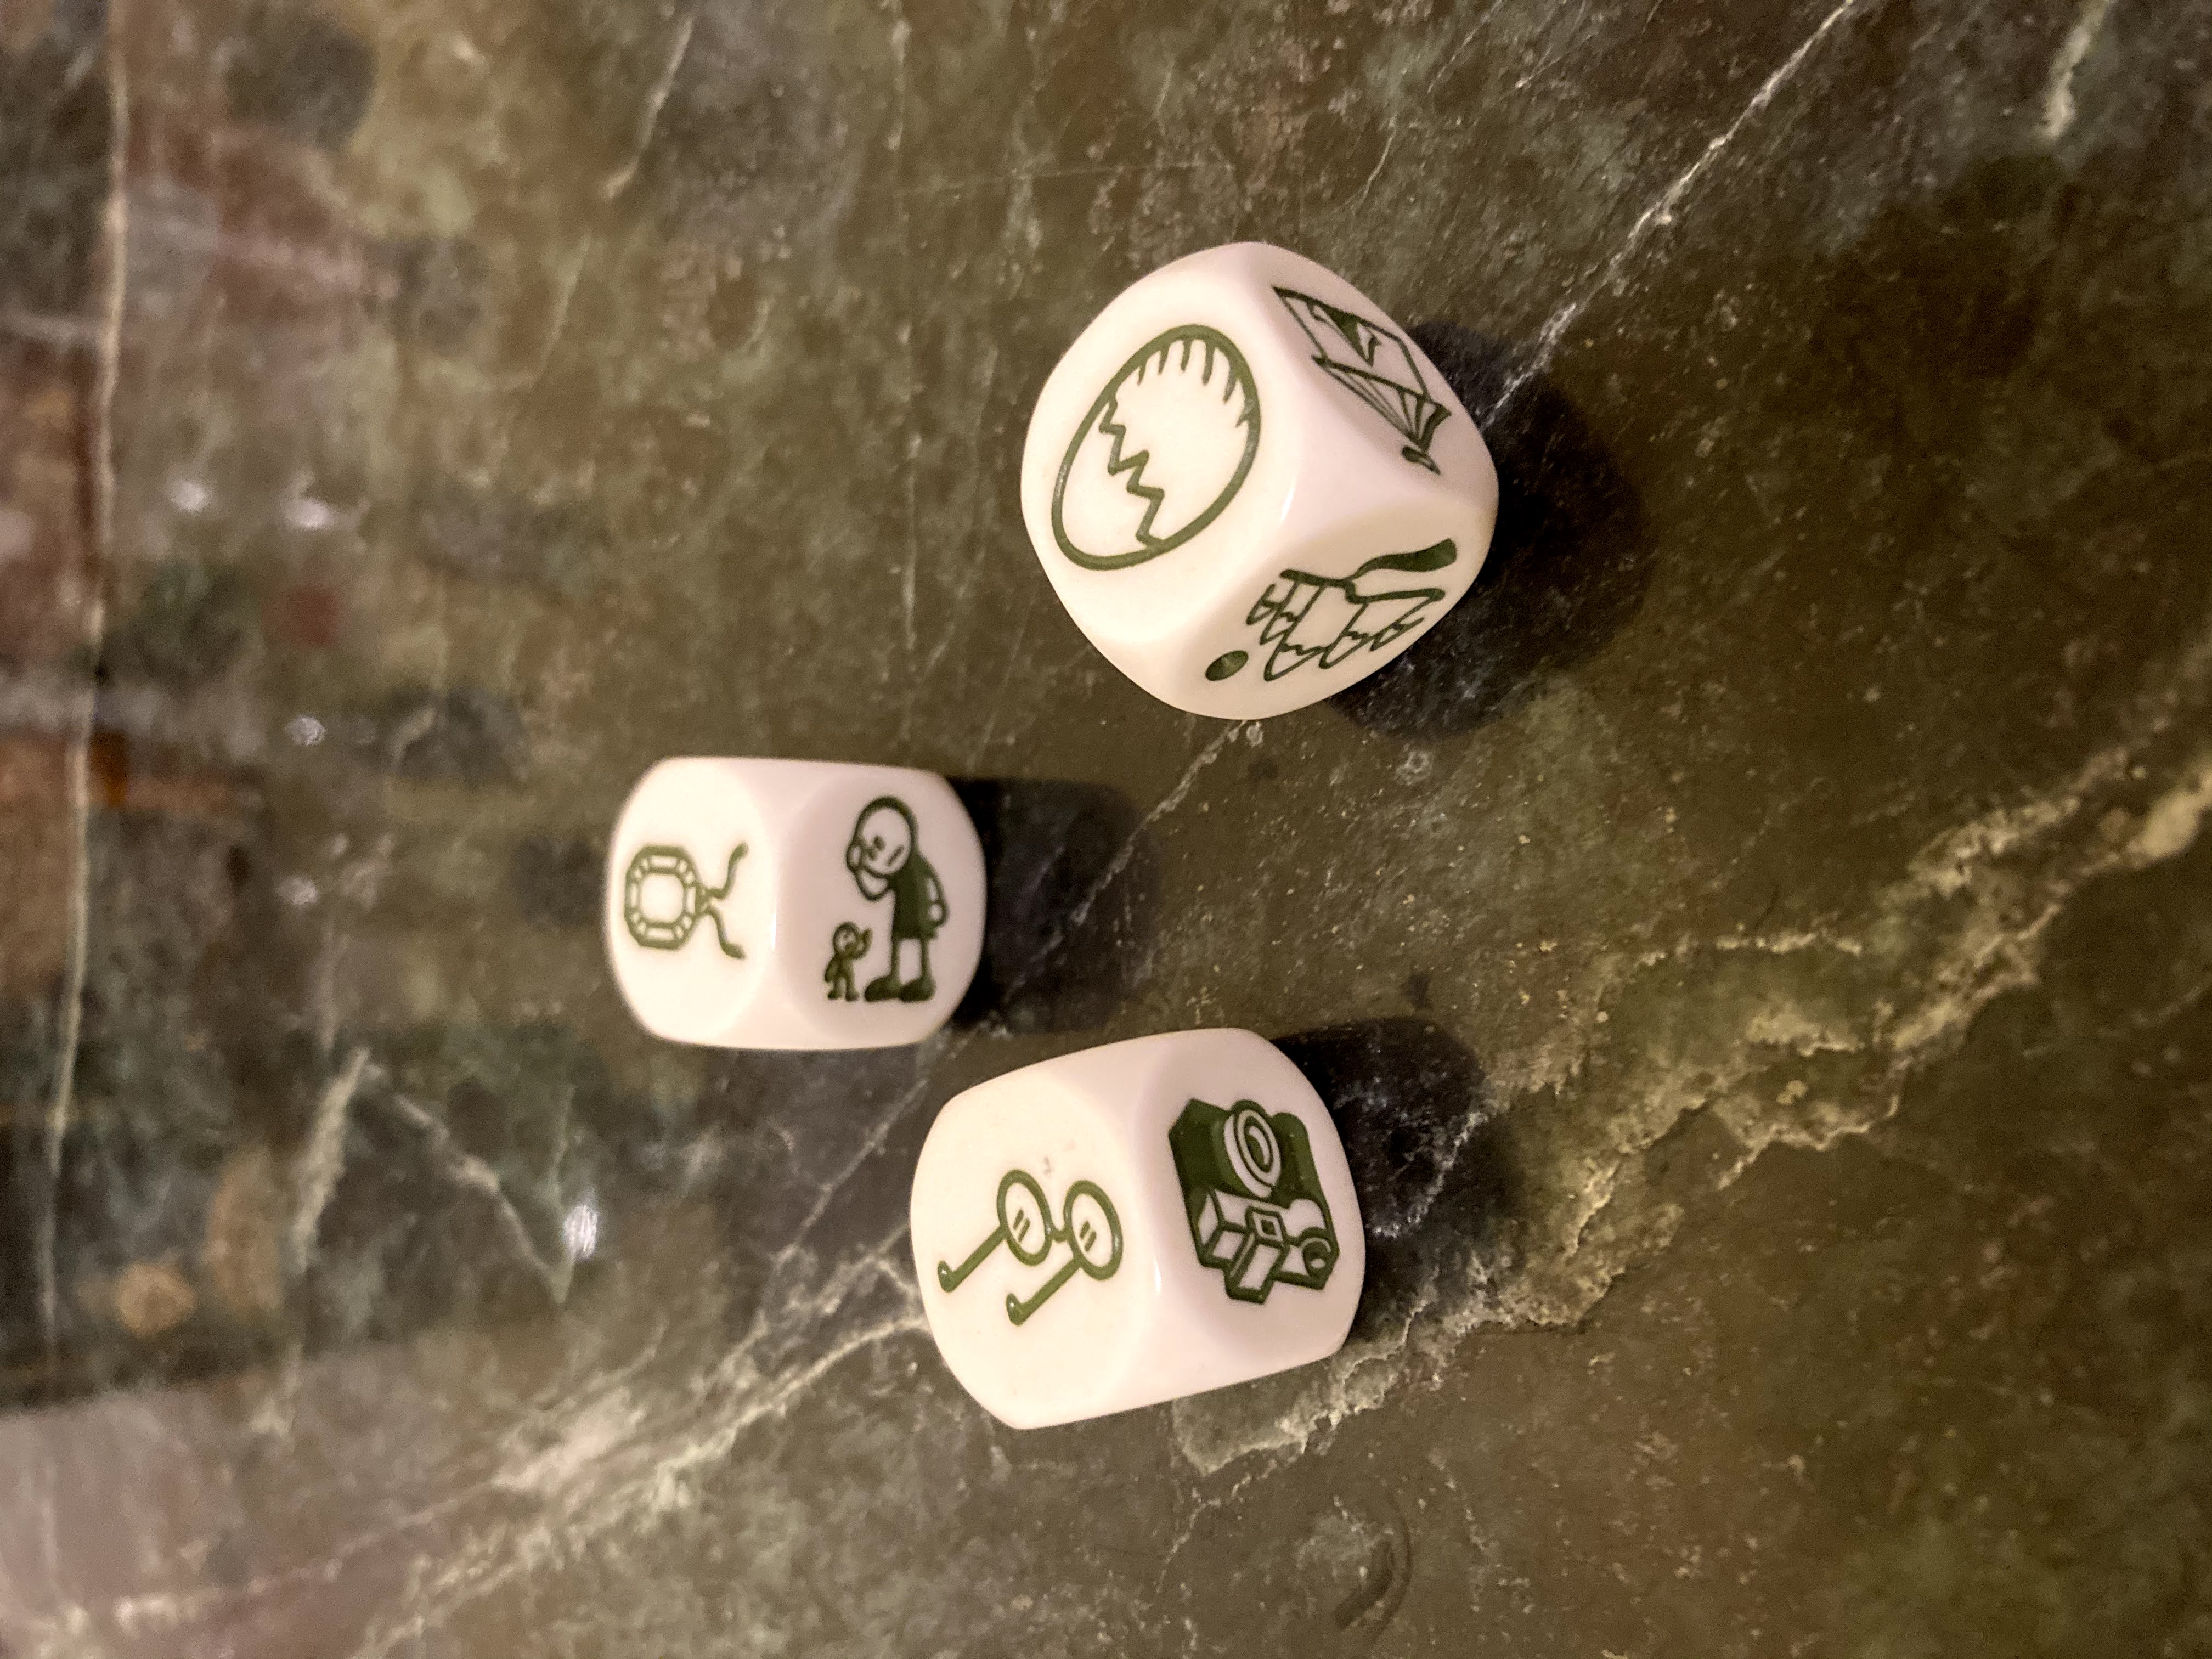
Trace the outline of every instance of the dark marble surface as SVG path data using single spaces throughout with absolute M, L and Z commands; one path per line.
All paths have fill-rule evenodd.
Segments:
M 2057 1656 L 2212 1653 L 2212 13 L 2141 0 L 1850 0 L 921 5 L 588 0 L 5 0 L 0 46 L 0 1654 L 33 1656 L 981 1655 Z M 1029 403 L 1056 352 L 1120 286 L 1170 256 L 1249 235 L 1316 256 L 1420 329 L 1490 434 L 1505 492 L 1498 543 L 1470 599 L 1394 668 L 1334 702 L 1256 726 L 1183 718 L 1123 684 L 1058 611 L 1019 530 L 1013 469 Z M 1073 1046 L 1210 1022 L 1284 1040 L 1340 1114 L 1373 1233 L 1355 1340 L 1333 1363 L 1175 1406 L 1030 1435 L 1000 1430 L 951 1383 L 920 1325 L 902 1227 L 907 1170 L 934 1107 L 967 1083 Z M 958 1024 L 915 1051 L 763 1057 L 656 1045 L 625 1018 L 594 935 L 601 836 L 642 767 L 681 751 L 809 755 L 921 764 L 963 779 L 994 848 L 991 955 Z

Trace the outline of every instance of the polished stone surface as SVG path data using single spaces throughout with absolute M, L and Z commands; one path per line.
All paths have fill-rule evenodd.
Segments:
M 1854 0 L 920 5 L 586 0 L 5 0 L 0 23 L 0 1653 L 105 1655 L 2061 1655 L 2212 1652 L 2212 13 L 2128 0 Z M 1013 462 L 1035 388 L 1092 310 L 1161 260 L 1246 235 L 1313 255 L 1419 328 L 1491 438 L 1504 491 L 1499 542 L 1468 601 L 1391 670 L 1334 702 L 1255 726 L 1178 716 L 1108 670 L 1055 606 L 1018 525 Z M 1285 1043 L 1336 1109 L 1370 1224 L 1370 1280 L 1351 1346 L 1328 1364 L 1122 1418 L 1018 1435 L 961 1395 L 921 1331 L 903 1237 L 907 1174 L 934 1107 L 977 1079 L 1083 1044 L 1202 1023 L 1247 1025 Z M 858 1055 L 726 1055 L 653 1043 L 625 1018 L 595 939 L 600 837 L 638 772 L 678 751 L 813 755 L 926 766 L 962 778 L 994 860 L 988 960 L 960 1021 L 921 1048 Z

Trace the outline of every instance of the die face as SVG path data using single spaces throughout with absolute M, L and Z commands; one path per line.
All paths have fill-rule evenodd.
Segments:
M 1200 535 L 1236 503 L 1252 470 L 1261 434 L 1261 399 L 1250 364 L 1231 335 L 1212 323 L 1185 322 L 1152 332 L 1111 373 L 1073 429 L 1054 477 L 1049 514 L 1054 547 L 1072 563 L 1093 573 L 1128 568 L 1172 552 Z M 1201 308 L 1231 313 L 1238 309 L 1232 292 Z
M 1263 1308 L 1280 1291 L 1285 1297 L 1284 1313 L 1296 1316 L 1319 1316 L 1327 1326 L 1341 1310 L 1291 1294 L 1285 1287 L 1321 1294 L 1328 1290 L 1341 1264 L 1346 1244 L 1338 1224 L 1346 1200 L 1331 1205 L 1311 1127 L 1295 1091 L 1288 1099 L 1247 1079 L 1244 1085 L 1276 1097 L 1271 1103 L 1218 1088 L 1223 1104 L 1188 1093 L 1167 1135 L 1199 1279 L 1194 1299 L 1206 1304 L 1217 1291 L 1233 1303 Z M 1355 1285 L 1363 1268 L 1357 1264 L 1346 1273 Z M 1268 1331 L 1267 1340 L 1280 1340 L 1280 1332 Z
M 1289 366 L 1234 247 L 1189 257 L 1142 280 L 1117 297 L 1072 344 L 1041 391 L 1025 442 L 1021 482 L 1025 522 L 1048 576 L 1077 621 L 1100 647 L 1156 641 L 1190 611 L 1222 600 L 1238 582 L 1240 556 L 1262 541 L 1294 483 L 1296 402 L 1283 371 Z
M 953 1375 L 994 1416 L 1017 1428 L 1068 1421 L 1115 1409 L 1153 1313 L 1147 1292 L 1162 1228 L 1145 1214 L 1127 1143 L 1111 1115 L 1085 1092 L 1034 1066 L 979 1086 L 950 1103 L 933 1126 L 917 1164 L 909 1219 L 916 1269 L 933 1332 Z
M 1412 337 L 1339 276 L 1285 250 L 1244 243 L 1190 256 L 1146 277 L 1113 301 L 1068 350 L 1041 393 L 1024 447 L 1024 516 L 1048 579 L 1086 636 L 1123 672 L 1175 707 L 1225 718 L 1264 718 L 1331 696 L 1409 647 L 1468 587 L 1486 551 L 1497 508 L 1495 470 L 1472 420 Z
M 662 761 L 644 775 L 626 801 L 611 838 L 605 900 L 605 930 L 610 960 L 618 985 L 636 1017 L 653 1034 L 678 1041 L 715 1044 L 741 1025 L 762 990 L 775 921 L 774 847 L 744 775 L 732 763 L 701 757 Z
M 1186 1031 L 1140 1041 L 1151 1067 L 1131 1123 L 1152 1170 L 1172 1189 L 1176 1240 L 1160 1247 L 1162 1325 L 1175 1331 L 1180 1361 L 1156 1371 L 1153 1401 L 1223 1386 L 1325 1358 L 1342 1346 L 1364 1284 L 1365 1255 L 1358 1204 L 1334 1121 L 1311 1084 L 1275 1046 L 1247 1030 Z
M 960 1003 L 980 960 L 984 926 L 985 873 L 980 839 L 953 790 L 936 775 L 900 769 L 839 767 L 810 796 L 785 850 L 776 964 L 793 1006 L 805 1016 L 793 1029 L 813 1034 L 813 1041 L 781 1045 L 830 1048 L 876 1047 L 919 1041 L 941 1026 Z
M 917 1170 L 912 1228 L 924 1308 L 947 1364 L 988 1411 L 1017 1427 L 1071 1421 L 1231 1384 L 1326 1357 L 1341 1345 L 1356 1308 L 1365 1267 L 1358 1208 L 1333 1123 L 1312 1088 L 1279 1050 L 1249 1031 L 1200 1030 L 1136 1040 L 1048 1061 L 980 1086 L 949 1103 L 932 1132 Z M 1003 1194 L 1036 1210 L 1075 1189 L 1043 1183 L 1041 1195 L 999 1169 L 1027 1170 L 1050 1159 L 1059 1180 L 1091 1179 L 1111 1204 L 1116 1227 L 1115 1291 L 1086 1298 L 1055 1322 L 1048 1351 L 1031 1345 L 1012 1317 L 1032 1293 L 1010 1283 L 985 1318 L 980 1299 L 963 1304 L 965 1261 L 991 1260 L 983 1231 L 967 1256 L 952 1255 L 945 1194 L 962 1218 L 986 1208 L 1006 1238 L 1045 1237 L 1033 1222 L 996 1219 Z M 1079 1232 L 1080 1221 L 1062 1218 L 1062 1233 Z
M 1348 688 L 1410 648 L 1468 592 L 1486 550 L 1494 511 L 1479 515 L 1457 499 L 1432 495 L 1425 499 L 1390 501 L 1359 517 L 1329 516 L 1255 568 L 1242 592 L 1191 620 L 1178 635 L 1144 653 L 1148 690 L 1185 711 L 1233 720 L 1263 719 L 1310 705 Z M 1335 499 L 1357 500 L 1357 488 L 1346 488 Z M 1297 524 L 1297 514 L 1285 514 L 1286 529 Z
M 787 1049 L 860 1048 L 917 1042 L 939 1027 L 961 1001 L 981 955 L 984 882 L 981 843 L 951 788 L 935 775 L 900 769 L 766 759 L 689 757 L 661 763 L 641 780 L 623 810 L 611 845 L 606 911 L 607 951 L 621 989 L 640 1022 L 659 1036 L 712 1046 Z
M 1316 262 L 1279 248 L 1243 244 L 1251 265 L 1249 280 L 1266 285 L 1279 310 L 1262 308 L 1278 342 L 1299 361 L 1304 391 L 1325 391 L 1317 405 L 1345 418 L 1344 437 L 1409 470 L 1402 476 L 1418 483 L 1423 472 L 1438 486 L 1461 491 L 1496 491 L 1487 450 L 1470 415 L 1412 334 L 1348 282 Z M 1326 440 L 1333 448 L 1340 438 L 1329 434 Z

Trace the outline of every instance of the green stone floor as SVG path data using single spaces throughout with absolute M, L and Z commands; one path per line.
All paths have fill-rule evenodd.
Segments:
M 2212 1655 L 2212 11 L 2128 0 L 1701 3 L 759 0 L 0 0 L 0 1653 L 8 1659 L 1477 1655 L 1513 1659 Z M 1485 428 L 1502 476 L 1499 536 L 1471 596 L 1395 666 L 1330 702 L 1253 726 L 1180 716 L 1108 668 L 1056 605 L 1019 526 L 1014 469 L 1031 398 L 1064 344 L 1127 282 L 1181 252 L 1251 236 L 1336 267 L 1416 331 Z M 1336 1109 L 1370 1224 L 1370 1279 L 1352 1343 L 1331 1363 L 1172 1406 L 1025 1435 L 995 1425 L 950 1381 L 921 1325 L 904 1231 L 907 1176 L 935 1107 L 979 1079 L 1095 1042 L 1217 1023 L 1281 1041 Z M 992 929 L 980 984 L 952 1028 L 911 1051 L 766 1056 L 657 1044 L 620 1006 L 596 934 L 605 833 L 638 773 L 685 751 L 911 763 L 959 779 L 993 848 Z

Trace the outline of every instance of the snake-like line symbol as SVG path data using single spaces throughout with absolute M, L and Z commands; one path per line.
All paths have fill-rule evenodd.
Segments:
M 727 938 L 717 904 L 727 897 L 734 883 L 738 863 L 748 848 L 740 842 L 730 853 L 724 883 L 718 888 L 706 888 L 692 859 L 684 848 L 658 845 L 640 848 L 629 863 L 623 885 L 623 918 L 628 930 L 636 944 L 649 949 L 676 951 L 684 947 L 702 916 L 712 918 L 719 946 L 726 957 L 743 958 L 743 947 Z M 656 914 L 645 904 L 647 884 L 657 879 L 674 882 L 680 895 L 674 914 Z
M 1001 1177 L 996 1200 L 998 1225 L 957 1268 L 941 1260 L 935 1269 L 941 1290 L 951 1293 L 1003 1243 L 1018 1262 L 1032 1267 L 1043 1262 L 1057 1241 L 1070 1244 L 1071 1255 L 1034 1295 L 1024 1300 L 1009 1292 L 1005 1300 L 1009 1322 L 1020 1327 L 1079 1270 L 1097 1281 L 1110 1278 L 1117 1270 L 1123 1255 L 1123 1239 L 1116 1210 L 1103 1188 L 1087 1179 L 1072 1182 L 1064 1196 L 1060 1221 L 1055 1225 L 1041 1183 L 1024 1170 L 1013 1168 Z

